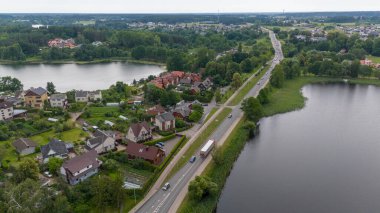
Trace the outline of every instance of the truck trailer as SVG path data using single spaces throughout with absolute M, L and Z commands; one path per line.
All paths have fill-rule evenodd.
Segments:
M 215 140 L 209 140 L 202 148 L 200 152 L 200 156 L 204 158 L 208 157 L 206 156 L 208 155 L 215 145 Z

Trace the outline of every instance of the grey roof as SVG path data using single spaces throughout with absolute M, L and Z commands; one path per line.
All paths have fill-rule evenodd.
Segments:
M 30 88 L 29 91 L 31 91 L 36 94 L 40 96 L 48 92 L 46 91 L 48 90 L 43 89 L 45 88 L 39 87 L 37 88 Z
M 173 112 L 175 112 L 180 113 L 183 117 L 187 117 L 189 116 L 191 112 L 190 108 L 189 108 L 186 106 L 180 106 L 182 107 L 175 108 Z
M 18 152 L 21 152 L 26 149 L 32 147 L 37 147 L 37 143 L 36 143 L 33 141 L 27 138 L 20 138 L 18 139 L 12 143 L 14 147 L 15 147 Z
M 95 150 L 91 150 L 91 151 L 85 153 L 81 155 L 75 157 L 67 161 L 61 166 L 71 173 L 70 175 L 71 177 L 76 173 L 89 166 L 92 165 L 92 169 L 97 169 L 100 165 L 100 161 L 97 160 L 98 155 L 96 151 Z M 74 177 L 78 178 L 85 174 L 86 174 L 90 171 L 86 171 L 82 173 Z
M 171 114 L 173 113 L 165 112 L 167 113 L 163 113 L 161 114 L 156 116 L 156 120 L 157 119 L 161 122 L 170 121 L 175 120 L 175 117 Z
M 104 143 L 108 137 L 108 136 L 103 135 L 105 136 L 101 136 L 93 138 L 92 138 L 88 140 L 91 145 L 98 145 Z
M 47 144 L 41 147 L 41 152 L 43 156 L 43 158 L 47 158 L 48 156 L 49 151 L 52 150 L 58 154 L 59 155 L 67 154 L 68 152 L 65 142 L 55 139 L 54 139 Z
M 101 130 L 97 129 L 98 130 L 95 130 L 94 134 L 93 132 L 94 137 L 96 137 L 107 136 L 105 137 L 109 136 L 107 133 Z
M 81 91 L 76 91 L 75 93 L 75 97 L 87 97 L 88 93 L 89 92 L 85 91 L 79 90 Z
M 6 101 L 2 102 L 0 102 L 0 109 L 5 109 L 13 107 L 13 103 Z
M 61 94 L 52 94 L 50 98 L 51 99 L 67 99 L 67 95 L 63 93 L 59 93 Z

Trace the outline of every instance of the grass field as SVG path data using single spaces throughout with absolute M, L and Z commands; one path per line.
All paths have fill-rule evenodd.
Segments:
M 119 107 L 88 107 L 87 111 L 90 112 L 91 116 L 90 118 L 85 118 L 86 121 L 93 125 L 97 125 L 98 121 L 103 120 L 101 121 L 108 120 L 113 121 L 117 118 L 113 117 L 108 117 L 104 114 L 109 113 L 115 113 L 119 114 Z
M 210 112 L 207 116 L 204 122 L 205 123 L 217 112 L 218 108 L 217 107 L 213 107 L 215 108 L 212 108 Z
M 367 59 L 373 60 L 371 61 L 374 63 L 380 63 L 380 57 L 369 55 L 367 55 Z
M 248 93 L 257 83 L 260 79 L 265 73 L 265 71 L 267 68 L 266 66 L 257 76 L 251 79 L 251 81 L 247 82 L 247 83 L 241 90 L 231 101 L 229 104 L 230 106 L 234 106 L 240 103 Z
M 182 157 L 173 168 L 170 172 L 167 178 L 168 179 L 178 172 L 188 161 L 192 155 L 194 155 L 201 145 L 206 142 L 206 141 L 212 134 L 228 115 L 231 113 L 232 109 L 228 108 L 224 108 L 221 112 L 216 118 L 208 127 L 208 128 L 203 131 L 199 136 L 191 145 L 189 148 Z

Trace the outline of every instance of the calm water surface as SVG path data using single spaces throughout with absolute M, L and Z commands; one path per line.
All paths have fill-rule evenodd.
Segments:
M 254 140 L 248 142 L 234 166 L 228 179 L 219 202 L 217 212 L 292 213 L 339 213 L 380 212 L 380 88 L 372 86 L 366 86 L 338 84 L 328 85 L 309 85 L 303 88 L 303 93 L 308 99 L 306 107 L 302 110 L 262 119 L 260 135 Z
M 18 78 L 24 85 L 24 89 L 31 87 L 36 87 L 40 86 L 45 87 L 48 81 L 52 81 L 55 85 L 57 90 L 62 92 L 74 89 L 92 90 L 99 89 L 106 89 L 112 84 L 118 81 L 122 81 L 126 83 L 132 83 L 134 79 L 138 80 L 142 78 L 146 78 L 150 75 L 157 75 L 165 70 L 161 67 L 154 65 L 135 64 L 119 62 L 114 62 L 112 63 L 90 64 L 83 65 L 73 64 L 67 64 L 53 65 L 47 64 L 25 65 L 0 65 L 0 76 L 12 76 Z

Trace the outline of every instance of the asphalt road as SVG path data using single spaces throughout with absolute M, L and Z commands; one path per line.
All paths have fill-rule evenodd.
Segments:
M 172 177 L 169 181 L 171 186 L 168 191 L 159 190 L 145 203 L 141 207 L 137 212 L 142 213 L 156 213 L 160 212 L 164 213 L 169 212 L 170 208 L 181 191 L 186 185 L 190 180 L 193 175 L 202 164 L 204 159 L 199 156 L 199 152 L 201 148 L 200 146 L 196 154 L 197 160 L 193 163 L 188 163 Z M 281 45 L 271 30 L 269 34 L 272 41 L 273 48 L 275 49 L 275 55 L 272 61 L 271 65 L 266 72 L 266 73 L 257 84 L 251 90 L 246 97 L 256 96 L 260 90 L 264 87 L 266 83 L 269 79 L 271 73 L 274 68 L 283 58 L 282 50 L 281 49 Z M 210 137 L 212 139 L 219 141 L 224 135 L 232 125 L 240 116 L 243 112 L 240 108 L 240 103 L 239 105 L 232 107 L 232 118 L 226 118 Z

